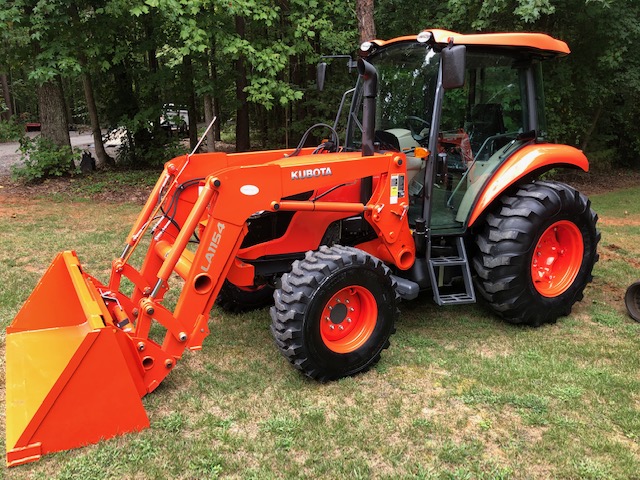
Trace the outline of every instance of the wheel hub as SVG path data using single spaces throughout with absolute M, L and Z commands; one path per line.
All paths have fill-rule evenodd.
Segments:
M 551 225 L 544 231 L 534 249 L 531 265 L 531 273 L 534 286 L 539 293 L 546 297 L 554 297 L 563 293 L 572 285 L 581 267 L 584 250 L 582 235 L 579 229 L 572 221 L 560 221 Z
M 340 303 L 336 303 L 330 311 L 330 315 L 329 316 L 332 323 L 337 324 L 341 324 L 347 317 L 348 311 L 346 305 Z
M 342 289 L 333 295 L 323 308 L 320 331 L 323 342 L 331 350 L 337 353 L 347 353 L 357 350 L 369 339 L 376 325 L 378 312 L 376 301 L 371 292 L 366 288 L 359 286 L 351 286 Z

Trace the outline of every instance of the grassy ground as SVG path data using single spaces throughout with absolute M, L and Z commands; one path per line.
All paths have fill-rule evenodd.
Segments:
M 155 392 L 142 399 L 152 424 L 150 429 L 75 450 L 49 455 L 38 462 L 3 471 L 5 476 L 18 479 L 187 478 L 359 478 L 526 479 L 531 478 L 640 479 L 640 325 L 627 318 L 622 298 L 627 285 L 640 278 L 640 187 L 592 197 L 594 209 L 599 212 L 602 238 L 595 279 L 570 317 L 540 329 L 518 328 L 505 324 L 479 306 L 437 308 L 427 297 L 403 305 L 398 330 L 378 366 L 366 374 L 325 385 L 303 379 L 278 353 L 270 338 L 268 310 L 241 315 L 212 312 L 211 331 L 202 351 L 186 355 L 175 370 Z M 105 281 L 111 258 L 116 256 L 140 206 L 136 204 L 5 197 L 0 195 L 0 326 L 8 325 L 58 250 L 77 249 L 85 269 Z M 0 371 L 4 380 L 4 354 Z

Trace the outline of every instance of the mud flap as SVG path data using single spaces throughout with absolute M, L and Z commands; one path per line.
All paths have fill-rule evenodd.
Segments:
M 64 252 L 58 255 L 12 323 L 7 329 L 6 344 L 6 437 L 7 465 L 12 466 L 36 460 L 43 454 L 86 445 L 124 433 L 144 429 L 150 425 L 141 400 L 146 391 L 142 379 L 143 369 L 128 336 L 115 326 L 90 276 L 83 273 L 75 252 Z

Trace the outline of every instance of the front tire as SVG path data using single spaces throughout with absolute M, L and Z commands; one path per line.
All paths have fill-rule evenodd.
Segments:
M 592 280 L 592 269 L 598 258 L 596 250 L 601 235 L 596 227 L 597 215 L 591 210 L 589 199 L 566 184 L 556 182 L 538 181 L 521 186 L 514 194 L 502 196 L 492 212 L 487 215 L 484 228 L 476 238 L 478 253 L 473 262 L 477 277 L 477 289 L 493 310 L 510 323 L 535 326 L 555 322 L 558 317 L 569 315 L 574 303 L 582 299 L 585 286 Z
M 272 324 L 271 329 L 276 343 L 282 354 L 298 369 L 311 378 L 322 381 L 333 380 L 366 371 L 379 361 L 382 350 L 389 346 L 389 337 L 395 330 L 395 322 L 399 313 L 397 306 L 399 300 L 390 271 L 380 260 L 358 249 L 335 245 L 331 247 L 322 246 L 319 251 L 307 252 L 304 260 L 294 262 L 291 272 L 283 275 L 281 288 L 274 291 L 275 304 L 271 310 Z

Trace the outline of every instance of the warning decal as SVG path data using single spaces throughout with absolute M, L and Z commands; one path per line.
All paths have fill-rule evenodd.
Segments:
M 398 204 L 398 198 L 402 198 L 405 197 L 405 174 L 393 174 L 390 178 L 390 204 Z

